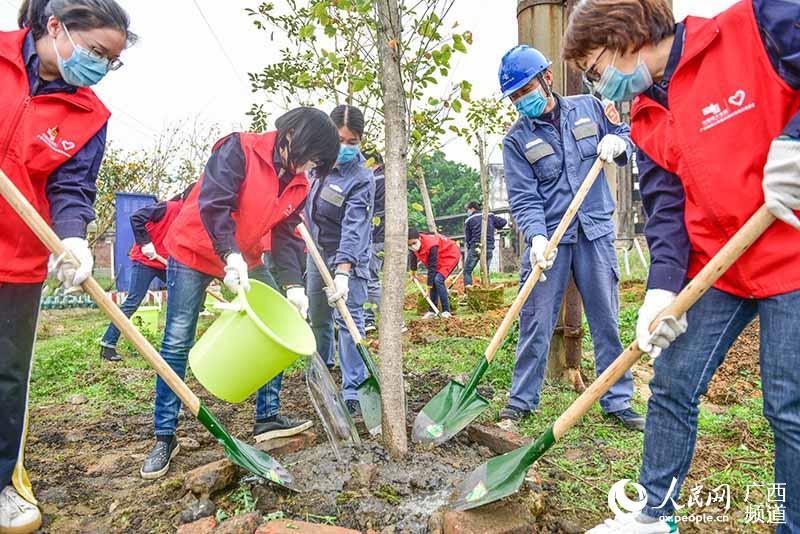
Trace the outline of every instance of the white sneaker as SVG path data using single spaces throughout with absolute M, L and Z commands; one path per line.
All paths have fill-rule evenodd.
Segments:
M 676 523 L 672 520 L 665 521 L 657 520 L 653 522 L 643 522 L 650 518 L 638 513 L 625 513 L 627 514 L 618 515 L 613 519 L 608 519 L 603 523 L 588 531 L 587 534 L 678 534 L 678 529 Z
M 452 317 L 452 313 L 446 311 L 441 313 L 441 318 L 444 319 L 448 319 Z
M 7 486 L 0 493 L 0 532 L 7 534 L 25 534 L 30 533 L 38 529 L 41 525 L 42 521 L 42 517 L 38 507 L 28 502 L 22 498 L 12 486 Z
M 426 313 L 422 316 L 423 321 L 424 320 L 428 320 L 433 318 L 437 316 L 436 315 L 434 312 L 430 311 Z

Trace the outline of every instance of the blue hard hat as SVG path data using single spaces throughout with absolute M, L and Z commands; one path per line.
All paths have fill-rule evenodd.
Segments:
M 503 99 L 527 85 L 533 78 L 547 70 L 553 64 L 540 51 L 527 45 L 518 45 L 507 52 L 502 58 L 499 73 L 499 78 Z

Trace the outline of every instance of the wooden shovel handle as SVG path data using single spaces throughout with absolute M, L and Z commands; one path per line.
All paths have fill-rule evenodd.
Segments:
M 776 219 L 763 205 L 679 294 L 676 299 L 649 327 L 652 332 L 661 319 L 668 316 L 679 317 L 686 313 L 769 227 Z M 624 374 L 630 368 L 639 360 L 643 353 L 635 340 L 573 403 L 555 422 L 553 429 L 556 440 L 560 439 Z M 696 328 L 702 328 L 702 325 L 691 325 Z
M 432 311 L 438 316 L 440 313 L 437 307 L 431 300 L 428 293 L 426 292 L 424 288 L 419 281 L 414 275 L 411 275 L 412 280 L 429 305 Z
M 491 341 L 484 354 L 487 361 L 491 362 L 502 344 L 511 326 L 518 316 L 522 308 L 539 279 L 543 270 L 537 265 L 533 265 L 531 273 L 512 304 Z M 598 157 L 571 202 L 554 233 L 550 239 L 544 257 L 549 257 L 553 250 L 557 248 L 564 235 L 569 228 L 587 195 L 603 168 L 603 161 Z
M 199 413 L 200 401 L 197 397 L 163 359 L 160 355 L 107 295 L 103 289 L 91 275 L 82 285 L 83 290 L 92 297 L 98 306 L 150 365 L 195 416 Z M 67 253 L 67 258 L 78 264 L 77 260 L 63 247 L 60 239 L 6 175 L 0 169 L 0 194 L 10 205 L 49 250 L 57 256 Z
M 211 296 L 219 302 L 223 303 L 228 304 L 228 301 L 222 296 L 217 294 L 209 288 L 206 288 L 206 293 Z M 156 254 L 155 259 L 159 262 L 163 264 L 164 266 L 168 266 L 168 260 L 160 255 Z
M 316 266 L 326 286 L 332 291 L 336 290 L 334 281 L 328 269 L 327 265 L 306 226 L 304 223 L 300 223 L 297 227 Z M 340 299 L 336 301 L 336 306 L 346 325 L 355 343 L 361 343 L 363 339 L 351 315 L 344 299 Z

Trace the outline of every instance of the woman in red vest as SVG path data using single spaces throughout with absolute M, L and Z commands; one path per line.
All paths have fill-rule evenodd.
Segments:
M 416 276 L 418 262 L 422 262 L 428 269 L 427 284 L 430 294 L 430 299 L 438 308 L 442 318 L 446 319 L 451 317 L 448 293 L 445 281 L 460 261 L 461 253 L 457 244 L 443 235 L 422 233 L 412 228 L 408 235 L 408 245 L 410 252 L 410 268 L 412 276 Z M 423 318 L 428 319 L 436 315 L 431 311 L 425 314 Z
M 110 113 L 90 88 L 109 71 L 121 67 L 120 54 L 136 38 L 129 30 L 129 17 L 114 0 L 32 0 L 23 2 L 19 19 L 20 31 L 0 32 L 0 168 L 46 219 L 79 262 L 79 266 L 50 257 L 49 269 L 68 289 L 81 284 L 92 272 L 93 260 L 86 238 L 86 227 L 94 218 L 95 183 L 105 147 L 106 126 Z M 48 273 L 48 251 L 8 204 L 0 201 L 0 312 L 0 422 L 0 531 L 28 532 L 38 528 L 42 520 L 22 465 L 30 368 L 42 285 Z
M 763 409 L 775 435 L 775 481 L 780 490 L 785 518 L 776 521 L 779 533 L 800 532 L 800 339 L 795 334 L 800 326 L 800 223 L 794 211 L 800 209 L 800 116 L 800 4 L 795 0 L 743 0 L 711 20 L 691 17 L 676 25 L 667 0 L 583 0 L 573 12 L 565 38 L 565 59 L 584 71 L 587 81 L 609 101 L 634 100 L 632 115 L 632 138 L 637 145 L 641 192 L 648 219 L 645 230 L 652 258 L 647 291 L 637 325 L 637 343 L 655 359 L 640 481 L 648 497 L 632 513 L 619 515 L 591 532 L 649 533 L 678 531 L 673 516 L 680 489 L 690 467 L 696 441 L 699 401 L 734 340 L 752 319 L 760 317 Z M 764 202 L 778 220 L 684 317 L 663 319 L 651 336 L 648 325 L 672 302 L 685 283 L 703 267 Z
M 169 200 L 143 207 L 130 216 L 130 220 L 134 235 L 135 243 L 129 254 L 132 261 L 128 294 L 120 308 L 127 317 L 131 317 L 145 298 L 152 282 L 156 278 L 166 283 L 166 266 L 161 260 L 168 257 L 164 242 L 172 224 L 179 213 L 194 184 L 191 184 L 185 191 Z M 123 360 L 116 351 L 116 344 L 121 334 L 112 322 L 108 327 L 101 341 L 101 358 L 106 361 L 114 362 Z
M 195 340 L 197 320 L 205 298 L 205 290 L 213 278 L 222 278 L 230 291 L 249 290 L 251 274 L 265 275 L 263 252 L 269 247 L 277 279 L 287 298 L 303 315 L 308 310 L 308 301 L 303 284 L 303 267 L 297 250 L 303 248 L 303 241 L 294 235 L 310 188 L 306 173 L 315 167 L 326 173 L 330 171 L 339 151 L 338 132 L 326 114 L 313 108 L 297 108 L 277 118 L 275 131 L 264 133 L 234 133 L 217 142 L 201 177 L 187 199 L 165 241 L 169 257 L 167 271 L 167 313 L 161 355 L 179 376 L 185 376 L 187 356 Z M 162 380 L 157 378 L 154 417 L 156 442 L 139 472 L 144 479 L 156 479 L 167 473 L 171 460 L 179 450 L 175 435 L 180 407 L 180 400 Z M 256 439 L 278 435 L 290 435 L 309 427 L 309 422 L 297 422 L 277 414 L 280 378 L 276 377 L 262 393 L 268 398 L 258 400 L 257 406 L 269 411 L 263 414 L 257 413 L 255 429 Z M 271 247 L 265 246 L 264 237 L 271 233 Z

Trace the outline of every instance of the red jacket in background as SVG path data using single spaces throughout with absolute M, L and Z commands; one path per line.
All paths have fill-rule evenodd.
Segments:
M 164 242 L 169 232 L 170 227 L 179 214 L 184 203 L 181 199 L 176 201 L 166 201 L 166 213 L 160 220 L 155 222 L 151 221 L 145 224 L 145 228 L 158 255 L 167 260 L 169 255 Z M 166 270 L 166 265 L 157 259 L 151 260 L 144 255 L 141 250 L 141 246 L 137 243 L 131 249 L 129 256 L 132 260 L 152 268 L 160 270 Z
M 430 250 L 434 247 L 438 246 L 438 262 L 436 271 L 447 278 L 460 261 L 461 256 L 459 247 L 455 242 L 446 237 L 439 234 L 426 234 L 420 233 L 419 238 L 421 242 L 421 247 L 419 251 L 413 252 L 418 260 L 429 267 L 429 260 Z

